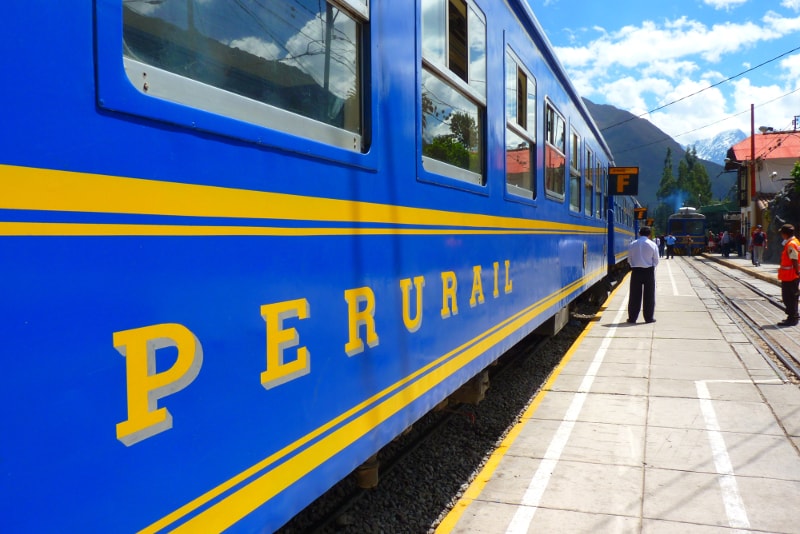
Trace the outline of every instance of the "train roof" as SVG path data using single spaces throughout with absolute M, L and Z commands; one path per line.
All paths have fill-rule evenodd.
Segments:
M 603 150 L 609 155 L 611 165 L 614 164 L 612 152 L 603 136 L 601 131 L 567 74 L 565 69 L 556 55 L 553 46 L 532 10 L 528 2 L 521 0 L 506 0 L 513 4 L 519 6 L 523 13 L 519 13 L 528 20 L 521 20 L 521 24 L 529 23 L 534 31 L 529 32 L 532 38 L 539 38 L 544 46 L 540 48 L 541 52 L 548 60 L 556 75 L 575 104 L 594 133 Z
M 679 211 L 669 216 L 669 219 L 684 219 L 706 219 L 705 215 L 698 212 L 695 208 L 691 207 L 684 207 L 679 209 Z

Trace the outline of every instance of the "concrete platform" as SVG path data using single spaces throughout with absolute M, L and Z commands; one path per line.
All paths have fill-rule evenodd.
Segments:
M 719 306 L 713 295 L 680 259 L 662 260 L 657 270 L 656 323 L 627 325 L 627 279 L 612 295 L 599 316 L 575 344 L 520 421 L 436 532 L 465 533 L 692 533 L 745 532 L 800 533 L 796 515 L 800 500 L 800 388 L 782 382 Z
M 749 256 L 739 256 L 732 254 L 727 257 L 723 257 L 718 253 L 704 253 L 702 256 L 713 261 L 723 264 L 729 267 L 737 269 L 763 281 L 769 282 L 777 286 L 781 286 L 777 276 L 779 265 L 776 263 L 769 263 L 765 262 L 758 266 L 752 265 L 752 260 Z

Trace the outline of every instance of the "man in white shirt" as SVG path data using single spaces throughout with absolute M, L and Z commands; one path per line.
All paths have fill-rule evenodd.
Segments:
M 628 260 L 632 270 L 630 282 L 627 323 L 636 323 L 643 302 L 643 313 L 646 323 L 654 323 L 655 299 L 655 269 L 659 261 L 658 249 L 655 243 L 649 239 L 651 232 L 650 227 L 644 226 L 639 230 L 639 238 L 630 243 Z

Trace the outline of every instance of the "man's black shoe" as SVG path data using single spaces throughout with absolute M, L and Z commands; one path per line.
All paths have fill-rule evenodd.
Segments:
M 654 323 L 657 321 L 654 319 L 650 319 L 652 320 L 646 320 L 646 323 Z
M 629 323 L 635 324 L 636 322 L 636 321 L 629 318 L 626 322 Z
M 794 326 L 798 325 L 798 320 L 793 320 L 787 319 L 777 323 L 779 327 L 780 326 Z

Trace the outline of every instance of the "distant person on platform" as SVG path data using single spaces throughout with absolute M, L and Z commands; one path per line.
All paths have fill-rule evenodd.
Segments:
M 790 224 L 784 224 L 780 229 L 780 234 L 783 239 L 783 247 L 778 274 L 782 290 L 782 299 L 788 318 L 778 323 L 779 326 L 794 326 L 798 324 L 798 296 L 800 281 L 800 242 L 795 235 L 795 228 Z
M 667 249 L 666 255 L 668 260 L 670 258 L 674 259 L 674 246 L 676 242 L 676 238 L 671 234 L 669 234 L 664 237 Z
M 731 236 L 727 230 L 723 232 L 720 242 L 722 249 L 722 257 L 729 257 L 730 253 L 731 245 Z
M 655 243 L 650 239 L 651 231 L 650 227 L 644 225 L 639 231 L 639 238 L 630 243 L 629 250 L 629 261 L 631 268 L 627 323 L 636 323 L 643 301 L 643 315 L 646 323 L 654 323 L 655 299 L 655 269 L 659 261 L 658 249 Z
M 752 252 L 751 257 L 753 265 L 760 266 L 763 258 L 763 254 L 767 244 L 767 236 L 763 231 L 761 225 L 757 225 L 756 229 L 752 235 Z

